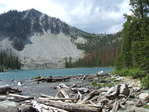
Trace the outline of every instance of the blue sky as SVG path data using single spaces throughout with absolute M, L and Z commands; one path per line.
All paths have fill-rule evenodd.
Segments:
M 129 0 L 0 0 L 0 13 L 2 13 L 6 12 L 10 10 L 14 10 L 15 9 L 19 11 L 27 10 L 33 8 L 52 17 L 56 17 L 67 23 L 72 26 L 77 27 L 77 28 L 90 33 L 97 33 L 95 34 L 104 33 L 115 33 L 121 30 L 122 26 L 125 21 L 125 20 L 123 16 L 124 13 L 130 13 L 130 11 Z

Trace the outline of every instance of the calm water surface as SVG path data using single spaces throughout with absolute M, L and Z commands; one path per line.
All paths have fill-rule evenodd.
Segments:
M 108 73 L 114 70 L 114 68 L 69 68 L 69 69 L 67 68 L 65 69 L 47 69 L 31 70 L 10 70 L 6 72 L 2 73 L 0 73 L 0 80 L 24 80 L 32 78 L 39 76 L 48 76 L 52 75 L 53 77 L 60 76 L 67 76 L 74 75 L 83 74 L 83 75 L 96 73 L 100 71 L 103 71 L 104 73 Z

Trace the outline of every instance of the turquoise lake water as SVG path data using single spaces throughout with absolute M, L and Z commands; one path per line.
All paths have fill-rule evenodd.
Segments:
M 22 94 L 32 96 L 40 96 L 41 92 L 43 94 L 52 95 L 52 96 L 56 94 L 59 91 L 56 89 L 52 89 L 57 86 L 58 86 L 59 83 L 63 83 L 67 85 L 68 86 L 73 86 L 71 85 L 79 81 L 80 82 L 81 80 L 73 78 L 72 78 L 68 81 L 64 82 L 60 82 L 48 83 L 44 82 L 39 84 L 34 83 L 36 82 L 29 81 L 30 78 L 33 78 L 39 76 L 48 76 L 52 75 L 53 77 L 60 76 L 81 75 L 79 74 L 81 74 L 85 75 L 97 73 L 97 72 L 102 71 L 105 73 L 108 73 L 114 70 L 114 68 L 73 68 L 69 69 L 48 69 L 30 70 L 10 70 L 6 72 L 2 73 L 0 73 L 0 87 L 7 86 L 17 89 L 21 90 L 22 92 Z M 17 84 L 20 80 L 23 84 L 24 85 L 20 86 Z
M 67 68 L 65 69 L 46 69 L 30 70 L 10 70 L 6 72 L 0 73 L 0 80 L 24 80 L 32 78 L 39 76 L 48 76 L 52 75 L 53 77 L 60 76 L 64 76 L 77 75 L 81 74 L 85 75 L 97 73 L 97 72 L 102 71 L 105 73 L 108 73 L 114 70 L 114 68 Z

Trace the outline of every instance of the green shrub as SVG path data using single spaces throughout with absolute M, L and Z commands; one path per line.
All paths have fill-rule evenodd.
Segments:
M 141 83 L 142 87 L 146 88 L 144 89 L 149 89 L 149 76 L 145 76 L 147 77 L 142 78 Z
M 128 75 L 134 78 L 140 78 L 141 80 L 141 78 L 146 76 L 147 72 L 143 70 L 136 68 L 132 68 L 134 69 L 130 69 Z
M 129 71 L 130 70 L 123 68 L 125 69 L 118 70 L 117 69 L 114 73 L 121 76 L 127 76 Z
M 140 78 L 141 80 L 141 78 L 146 76 L 147 72 L 144 70 L 142 70 L 137 68 L 134 68 L 130 69 L 125 69 L 117 70 L 113 73 L 120 75 L 121 76 L 130 76 L 134 78 Z

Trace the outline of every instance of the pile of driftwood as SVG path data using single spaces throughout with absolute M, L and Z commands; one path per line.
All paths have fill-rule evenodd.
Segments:
M 70 77 L 69 76 L 65 77 L 57 77 L 47 76 L 49 77 L 45 77 L 33 78 L 32 81 L 34 81 L 38 83 L 41 82 L 52 82 L 65 81 L 69 81 Z
M 119 110 L 124 109 L 125 112 L 125 110 L 129 104 L 134 106 L 136 107 L 140 107 L 149 103 L 149 93 L 143 93 L 143 89 L 140 87 L 130 87 L 129 85 L 120 83 L 112 87 L 107 89 L 103 87 L 97 89 L 93 88 L 90 88 L 91 84 L 89 83 L 88 82 L 86 87 L 86 83 L 80 83 L 80 82 L 75 84 L 67 86 L 66 84 L 62 83 L 61 83 L 55 87 L 53 87 L 59 91 L 53 96 L 42 94 L 41 93 L 38 97 L 21 95 L 21 91 L 17 89 L 13 89 L 10 87 L 1 87 L 0 90 L 0 112 L 31 112 L 116 112 Z M 82 75 L 70 77 L 51 77 L 53 76 L 46 77 L 42 77 L 37 79 L 33 79 L 33 81 L 40 82 L 47 82 L 64 81 L 68 80 L 71 78 L 76 78 L 80 80 L 81 80 L 81 82 L 91 81 L 95 81 L 95 79 L 99 82 L 103 82 L 100 77 L 110 77 L 110 75 L 101 73 L 100 74 L 86 75 Z M 16 103 L 15 107 L 11 104 Z M 7 104 L 8 105 L 9 102 L 9 106 L 4 106 Z
M 41 94 L 39 97 L 25 96 L 17 94 L 8 93 L 8 95 L 9 96 L 5 97 L 5 100 L 11 100 L 11 101 L 19 103 L 18 111 L 24 112 L 28 109 L 29 112 L 75 112 L 116 112 L 121 108 L 126 108 L 126 103 L 129 99 L 129 101 L 136 100 L 135 106 L 141 106 L 148 102 L 149 102 L 149 96 L 146 96 L 144 100 L 141 100 L 136 98 L 136 94 L 133 93 L 135 92 L 134 90 L 129 88 L 126 84 L 121 84 L 114 86 L 107 90 L 100 90 L 102 89 L 97 90 L 93 90 L 87 91 L 86 88 L 77 88 L 69 87 L 66 85 L 62 83 L 58 85 L 59 90 L 55 97 L 47 95 Z M 30 108 L 28 107 L 21 109 L 22 105 L 30 105 Z M 22 110 L 24 109 L 25 111 Z

